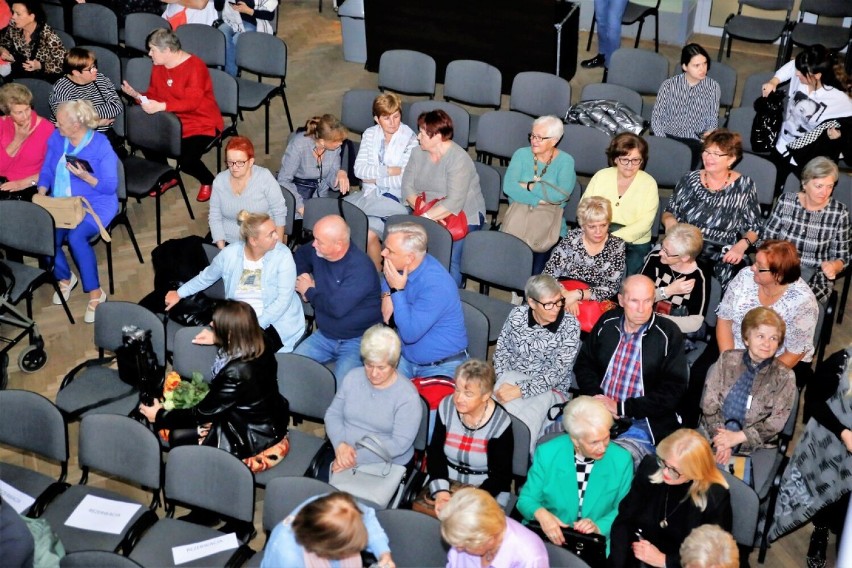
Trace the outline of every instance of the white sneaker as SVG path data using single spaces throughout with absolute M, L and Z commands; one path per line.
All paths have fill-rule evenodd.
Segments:
M 107 301 L 107 296 L 106 292 L 100 289 L 101 295 L 98 299 L 91 299 L 88 303 L 84 318 L 84 323 L 94 323 L 95 319 L 96 308 L 101 304 Z
M 63 297 L 67 304 L 71 291 L 76 287 L 78 283 L 78 279 L 76 275 L 72 272 L 69 283 L 66 285 L 61 282 L 59 283 L 59 287 Z M 62 303 L 59 294 L 55 292 L 52 298 L 52 303 L 55 305 L 61 305 Z

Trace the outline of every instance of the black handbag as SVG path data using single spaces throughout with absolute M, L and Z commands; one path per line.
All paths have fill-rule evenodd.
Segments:
M 32 197 L 37 191 L 37 187 L 33 186 L 17 191 L 0 191 L 0 201 L 32 201 Z M 9 180 L 6 177 L 0 176 L 0 184 L 5 183 Z
M 606 564 L 606 538 L 602 535 L 594 533 L 581 533 L 569 527 L 561 527 L 565 542 L 561 547 L 568 550 L 584 561 L 592 568 L 604 567 Z M 541 537 L 545 542 L 549 542 L 549 539 L 537 521 L 530 521 L 527 527 Z
M 750 140 L 753 151 L 760 152 L 769 152 L 775 145 L 783 120 L 785 97 L 784 93 L 776 90 L 765 97 L 758 97 L 754 102 L 753 106 L 756 113 L 751 129 Z
M 144 403 L 149 405 L 154 398 L 158 398 L 162 393 L 164 377 L 164 368 L 159 364 L 151 342 L 151 330 L 143 330 L 133 325 L 122 327 L 122 345 L 115 350 L 119 376 L 122 381 L 136 388 L 140 393 L 140 400 Z

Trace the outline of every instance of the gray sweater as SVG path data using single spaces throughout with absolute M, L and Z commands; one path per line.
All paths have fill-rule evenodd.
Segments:
M 213 242 L 223 240 L 229 243 L 240 242 L 240 228 L 236 217 L 242 209 L 254 213 L 268 213 L 277 227 L 284 227 L 287 211 L 281 187 L 268 169 L 254 165 L 246 187 L 240 195 L 236 195 L 231 188 L 231 173 L 227 170 L 219 173 L 214 180 L 209 209 L 209 224 Z
M 392 385 L 383 389 L 375 389 L 367 378 L 363 367 L 358 367 L 347 374 L 325 416 L 325 429 L 335 449 L 342 441 L 354 447 L 356 442 L 366 435 L 372 435 L 378 439 L 393 458 L 395 464 L 406 465 L 413 455 L 413 443 L 421 423 L 422 407 L 417 390 L 409 380 L 400 374 Z M 369 450 L 357 447 L 357 464 L 381 462 L 381 458 Z

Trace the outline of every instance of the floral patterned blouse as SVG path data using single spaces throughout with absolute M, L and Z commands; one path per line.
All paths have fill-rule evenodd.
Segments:
M 64 58 L 66 50 L 59 37 L 48 24 L 41 24 L 33 34 L 29 42 L 25 40 L 23 30 L 10 25 L 0 33 L 0 47 L 6 48 L 10 52 L 18 59 L 18 54 L 25 59 L 33 59 L 33 57 L 41 63 L 42 69 L 37 73 L 55 77 L 59 76 L 62 72 Z M 33 43 L 37 43 L 37 52 L 32 54 Z M 41 38 L 36 41 L 39 34 Z
M 769 306 L 779 314 L 786 324 L 786 335 L 783 348 L 779 348 L 776 357 L 787 351 L 793 353 L 804 353 L 803 362 L 811 362 L 814 351 L 814 338 L 818 317 L 818 306 L 816 298 L 808 285 L 801 278 L 789 285 L 784 293 L 776 302 Z M 758 296 L 758 287 L 751 270 L 742 270 L 732 280 L 717 309 L 718 318 L 732 321 L 732 328 L 735 349 L 746 349 L 741 333 L 741 324 L 747 312 L 756 307 L 761 306 Z
M 569 278 L 584 281 L 589 285 L 593 300 L 599 301 L 611 299 L 616 295 L 625 272 L 625 242 L 620 238 L 610 235 L 601 252 L 595 255 L 589 255 L 583 243 L 583 231 L 579 228 L 570 231 L 555 247 L 544 269 L 544 273 L 559 279 Z

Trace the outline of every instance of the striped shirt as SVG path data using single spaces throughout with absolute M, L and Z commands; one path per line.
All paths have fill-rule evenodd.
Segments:
M 95 81 L 82 85 L 74 82 L 66 76 L 61 77 L 54 85 L 53 90 L 49 98 L 49 102 L 51 109 L 51 120 L 56 124 L 56 110 L 60 103 L 75 100 L 87 100 L 91 101 L 100 119 L 112 119 L 120 115 L 124 109 L 114 86 L 108 77 L 98 72 Z M 111 125 L 102 125 L 97 128 L 101 133 L 110 129 Z
M 704 132 L 718 128 L 720 88 L 716 81 L 707 77 L 694 86 L 690 86 L 683 73 L 665 80 L 659 89 L 653 109 L 651 124 L 653 133 L 658 136 L 672 135 L 680 138 L 699 139 Z
M 833 199 L 822 209 L 817 211 L 809 211 L 800 204 L 798 194 L 783 193 L 778 199 L 765 225 L 761 236 L 766 239 L 780 239 L 790 241 L 799 252 L 802 266 L 815 271 L 808 283 L 819 302 L 826 302 L 833 288 L 833 282 L 829 280 L 821 270 L 821 262 L 841 260 L 847 267 L 850 259 L 850 215 L 845 205 Z

